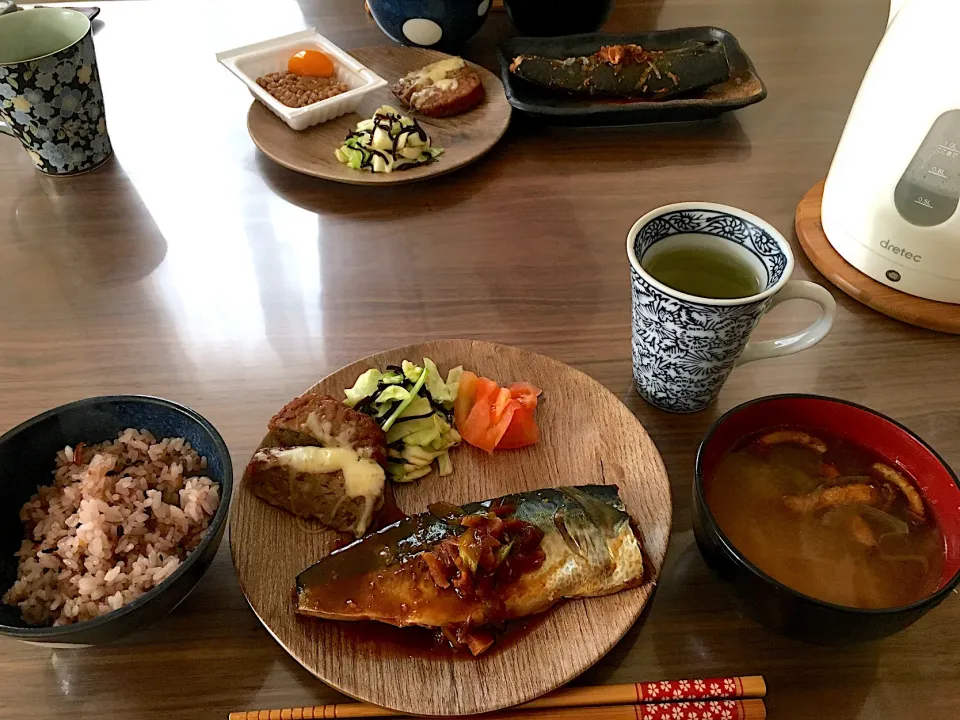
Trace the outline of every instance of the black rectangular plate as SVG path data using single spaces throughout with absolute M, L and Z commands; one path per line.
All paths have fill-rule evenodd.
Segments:
M 687 27 L 630 34 L 595 33 L 557 37 L 516 37 L 499 45 L 501 75 L 508 101 L 516 109 L 553 124 L 580 125 L 632 125 L 705 119 L 761 101 L 766 97 L 767 92 L 751 61 L 732 34 L 717 27 Z M 675 48 L 689 41 L 719 41 L 724 44 L 730 68 L 730 80 L 695 93 L 664 100 L 633 100 L 580 98 L 539 87 L 512 74 L 508 68 L 512 59 L 521 54 L 538 55 L 556 59 L 593 54 L 605 45 L 636 44 L 651 50 Z

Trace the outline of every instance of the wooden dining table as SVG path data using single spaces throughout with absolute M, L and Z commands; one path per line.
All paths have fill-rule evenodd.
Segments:
M 67 401 L 100 394 L 145 392 L 193 406 L 216 426 L 228 443 L 238 478 L 273 412 L 315 381 L 366 354 L 428 338 L 487 339 L 546 354 L 585 372 L 615 393 L 646 427 L 664 458 L 672 484 L 674 515 L 670 549 L 652 604 L 618 645 L 574 683 L 597 684 L 725 675 L 765 675 L 770 718 L 956 718 L 960 712 L 960 598 L 953 596 L 910 628 L 883 641 L 843 647 L 812 646 L 779 636 L 741 614 L 729 588 L 714 576 L 695 547 L 691 526 L 691 485 L 697 444 L 718 416 L 747 399 L 784 392 L 818 393 L 861 403 L 902 421 L 960 468 L 960 338 L 914 328 L 867 309 L 833 288 L 839 307 L 834 331 L 812 350 L 735 369 L 715 404 L 699 414 L 672 415 L 645 404 L 631 384 L 630 289 L 624 236 L 637 218 L 659 205 L 688 199 L 726 203 L 760 215 L 792 239 L 797 255 L 796 277 L 827 283 L 801 253 L 792 229 L 796 203 L 826 172 L 863 74 L 882 33 L 888 9 L 884 0 L 619 0 L 606 28 L 612 32 L 711 24 L 732 31 L 752 59 L 770 94 L 762 103 L 708 121 L 619 128 L 547 127 L 515 113 L 507 134 L 487 155 L 461 170 L 428 182 L 390 188 L 349 187 L 302 176 L 273 164 L 251 143 L 246 126 L 250 92 L 216 62 L 215 52 L 312 26 L 346 49 L 389 43 L 356 0 L 191 1 L 101 2 L 95 40 L 115 158 L 91 174 L 61 179 L 40 175 L 15 140 L 0 137 L 0 430 Z M 0 638 L 0 719 L 182 720 L 225 717 L 230 711 L 336 702 L 344 698 L 296 664 L 261 626 L 240 592 L 226 540 L 203 581 L 171 615 L 113 645 L 56 650 Z M 496 44 L 516 33 L 497 10 L 461 53 L 494 70 Z M 779 306 L 761 322 L 757 337 L 776 337 L 809 324 L 815 309 L 797 301 Z

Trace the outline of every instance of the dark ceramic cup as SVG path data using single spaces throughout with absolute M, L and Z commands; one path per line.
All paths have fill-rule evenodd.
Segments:
M 486 20 L 492 0 L 366 0 L 370 13 L 382 31 L 395 41 L 405 45 L 455 50 L 461 46 L 477 32 Z
M 812 395 L 790 394 L 761 398 L 735 407 L 715 422 L 704 438 L 697 453 L 693 491 L 693 520 L 696 543 L 708 565 L 732 587 L 745 612 L 777 632 L 804 641 L 818 644 L 837 645 L 879 639 L 905 629 L 944 600 L 960 583 L 960 481 L 943 459 L 929 446 L 901 424 L 870 409 L 841 400 Z M 818 430 L 870 449 L 905 468 L 914 479 L 945 538 L 946 560 L 938 589 L 930 595 L 908 606 L 882 609 L 859 609 L 817 600 L 778 582 L 747 559 L 723 532 L 712 513 L 706 499 L 706 488 L 722 456 L 746 437 L 767 429 L 788 426 Z
M 209 462 L 205 474 L 220 485 L 220 505 L 200 543 L 169 577 L 137 599 L 115 611 L 90 620 L 58 627 L 38 627 L 27 625 L 21 618 L 18 608 L 0 603 L 0 634 L 24 641 L 55 646 L 81 646 L 107 643 L 142 628 L 173 610 L 196 586 L 214 558 L 226 526 L 232 492 L 233 471 L 229 452 L 221 436 L 209 422 L 193 410 L 168 400 L 145 396 L 122 395 L 89 398 L 55 408 L 24 422 L 0 437 L 0 596 L 13 584 L 17 573 L 16 553 L 23 537 L 23 525 L 18 516 L 20 508 L 36 491 L 36 486 L 50 481 L 57 451 L 81 441 L 91 443 L 113 439 L 127 427 L 145 428 L 158 437 L 184 437 Z
M 609 18 L 615 5 L 615 0 L 504 0 L 504 5 L 512 24 L 525 36 L 558 36 L 593 32 L 599 30 Z
M 97 67 L 90 20 L 78 11 L 56 8 L 35 8 L 0 16 L 0 132 L 18 138 L 39 171 L 55 176 L 73 175 L 94 169 L 110 157 L 112 149 L 106 126 L 103 97 Z

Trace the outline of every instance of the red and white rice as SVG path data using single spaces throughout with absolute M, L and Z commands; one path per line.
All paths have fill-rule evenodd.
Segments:
M 19 512 L 25 527 L 25 538 L 17 555 L 19 559 L 17 582 L 3 595 L 2 602 L 19 606 L 24 621 L 38 625 L 65 625 L 104 615 L 136 599 L 168 577 L 200 542 L 220 504 L 218 484 L 202 474 L 208 463 L 182 437 L 159 440 L 146 430 L 127 429 L 115 440 L 92 446 L 67 447 L 57 453 L 54 485 L 41 487 Z

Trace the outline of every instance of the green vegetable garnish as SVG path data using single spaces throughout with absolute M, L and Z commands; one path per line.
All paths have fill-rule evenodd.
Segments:
M 374 404 L 381 405 L 393 401 L 408 401 L 412 399 L 411 393 L 399 385 L 391 385 L 381 392 L 374 401 Z
M 450 459 L 448 451 L 444 451 L 437 457 L 438 469 L 438 474 L 442 477 L 451 474 L 453 471 L 452 463 Z
M 497 549 L 496 560 L 496 567 L 498 567 L 505 561 L 512 549 L 514 545 L 514 540 L 504 545 Z
M 403 439 L 412 434 L 427 430 L 431 430 L 435 428 L 432 414 L 430 417 L 415 419 L 396 423 L 387 433 L 387 443 L 391 446 L 398 441 Z
M 428 399 L 421 395 L 414 398 L 401 415 L 398 423 L 406 424 L 408 419 L 421 417 L 429 415 L 434 411 Z
M 407 360 L 403 360 L 401 364 L 404 376 L 411 382 L 416 382 L 420 377 L 423 368 L 422 368 Z
M 411 390 L 409 395 L 406 399 L 402 400 L 398 406 L 381 427 L 386 433 L 390 429 L 396 420 L 411 402 L 423 386 L 429 373 L 424 370 Z
M 455 367 L 449 371 L 445 383 L 436 364 L 429 358 L 422 358 L 422 366 L 405 359 L 400 366 L 390 366 L 382 372 L 374 368 L 368 370 L 359 377 L 353 387 L 345 391 L 345 404 L 375 418 L 386 434 L 389 475 L 394 482 L 408 482 L 430 473 L 435 464 L 440 476 L 450 475 L 453 470 L 449 450 L 462 442 L 462 438 L 453 426 L 453 408 L 463 367 Z
M 452 404 L 455 399 L 460 374 L 462 374 L 462 367 L 459 366 L 450 371 L 448 378 L 454 375 L 455 371 L 459 371 L 456 376 L 456 382 L 452 383 L 445 383 L 442 378 L 434 362 L 428 358 L 424 358 L 424 366 L 429 372 L 427 383 L 427 389 L 434 401 L 445 405 Z
M 478 566 L 478 552 L 470 548 L 467 548 L 462 545 L 458 545 L 458 552 L 461 560 L 467 567 L 471 574 L 475 574 Z
M 375 392 L 382 377 L 382 375 L 379 370 L 373 368 L 366 371 L 358 378 L 353 387 L 344 391 L 346 396 L 345 404 L 351 407 L 355 407 L 360 401 L 370 396 Z
M 431 163 L 444 151 L 431 146 L 431 140 L 424 129 L 414 119 L 402 115 L 395 109 L 389 106 L 381 106 L 372 118 L 357 123 L 356 130 L 347 135 L 341 147 L 335 150 L 337 160 L 353 169 L 369 169 L 373 172 L 391 172 Z

